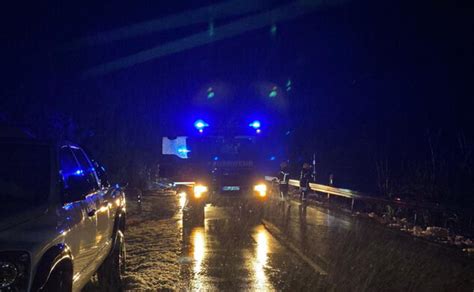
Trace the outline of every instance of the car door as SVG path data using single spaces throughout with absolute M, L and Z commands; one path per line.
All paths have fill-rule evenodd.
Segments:
M 73 152 L 79 163 L 84 170 L 87 177 L 90 182 L 91 190 L 86 199 L 90 201 L 91 205 L 95 206 L 93 211 L 89 210 L 95 214 L 91 218 L 95 219 L 96 227 L 96 241 L 97 251 L 96 256 L 97 260 L 101 262 L 104 257 L 108 254 L 108 249 L 111 238 L 111 232 L 109 232 L 111 219 L 111 206 L 112 202 L 109 202 L 109 198 L 106 196 L 107 189 L 101 185 L 94 167 L 89 158 L 81 148 L 77 147 L 71 147 Z
M 59 156 L 60 176 L 62 180 L 63 190 L 62 199 L 64 203 L 59 214 L 60 218 L 64 218 L 64 225 L 61 229 L 65 242 L 70 248 L 74 258 L 73 272 L 75 281 L 87 278 L 87 270 L 91 265 L 97 252 L 96 235 L 96 225 L 95 218 L 91 217 L 90 210 L 95 209 L 95 203 L 87 197 L 85 191 L 83 196 L 73 197 L 72 193 L 78 193 L 74 188 L 73 181 L 82 181 L 83 186 L 88 184 L 83 169 L 78 162 L 71 150 L 70 146 L 64 145 L 59 150 Z M 80 192 L 84 192 L 81 188 Z
M 106 238 L 110 241 L 112 241 L 112 236 L 115 218 L 116 207 L 118 204 L 117 195 L 121 195 L 120 194 L 116 187 L 111 186 L 105 169 L 102 165 L 95 160 L 90 159 L 96 172 L 101 190 L 102 190 L 102 206 L 108 205 L 109 212 L 107 213 L 108 217 L 102 220 L 99 228 Z M 90 156 L 87 157 L 91 158 Z

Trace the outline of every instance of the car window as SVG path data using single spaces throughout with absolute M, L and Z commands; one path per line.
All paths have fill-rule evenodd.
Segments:
M 105 167 L 98 162 L 94 160 L 92 162 L 96 171 L 97 177 L 98 175 L 99 182 L 102 187 L 106 187 L 110 186 L 110 182 L 109 182 L 107 174 Z
M 96 174 L 95 169 L 88 158 L 85 154 L 82 149 L 75 147 L 71 147 L 71 149 L 78 162 L 80 166 L 83 171 L 84 175 L 88 181 L 89 191 L 92 192 L 98 189 L 99 187 Z
M 75 175 L 77 176 L 82 174 L 82 170 L 78 164 L 74 156 L 71 151 L 68 147 L 62 147 L 60 150 L 59 154 L 60 166 L 60 173 L 64 183 L 64 187 L 68 189 L 68 181 L 70 176 Z
M 81 181 L 80 185 L 88 186 L 89 184 L 88 178 L 83 168 L 79 164 L 77 160 L 69 147 L 66 146 L 61 148 L 59 153 L 60 167 L 60 173 L 62 177 L 64 190 L 69 190 L 65 194 L 67 197 L 67 194 L 76 193 L 72 188 L 71 180 L 73 179 Z M 64 200 L 68 202 L 76 199 L 74 198 L 65 197 Z

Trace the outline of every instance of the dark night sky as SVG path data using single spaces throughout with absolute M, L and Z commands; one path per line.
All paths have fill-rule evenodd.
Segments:
M 80 80 L 79 75 L 92 66 L 207 29 L 207 24 L 196 25 L 185 28 L 72 51 L 62 51 L 57 49 L 73 40 L 99 32 L 204 6 L 213 2 L 185 1 L 162 2 L 154 1 L 134 1 L 132 5 L 77 2 L 42 2 L 3 9 L 2 24 L 2 65 L 4 80 L 1 93 L 0 112 L 18 123 L 29 119 L 22 113 L 25 106 L 34 110 L 45 104 L 72 114 L 80 120 L 86 110 L 98 116 L 113 103 L 127 117 L 136 118 L 139 124 L 157 124 L 149 130 L 160 132 L 163 126 L 172 126 L 173 108 L 189 101 L 211 83 L 223 82 L 234 96 L 252 96 L 251 85 L 260 82 L 270 82 L 284 86 L 289 77 L 293 83 L 288 112 L 290 122 L 295 131 L 295 145 L 307 155 L 314 149 L 329 155 L 320 162 L 327 167 L 332 163 L 345 167 L 349 164 L 365 167 L 370 163 L 370 153 L 388 145 L 396 154 L 394 159 L 404 155 L 415 156 L 423 153 L 424 133 L 429 129 L 442 129 L 447 132 L 462 130 L 471 140 L 473 119 L 469 105 L 473 95 L 473 14 L 465 1 L 337 1 L 341 4 L 319 9 L 303 17 L 277 24 L 277 37 L 271 37 L 268 27 L 215 43 L 174 54 L 100 77 Z M 346 148 L 336 154 L 329 154 L 329 148 Z M 318 137 L 308 141 L 308 131 Z M 289 1 L 265 1 L 265 3 L 284 3 Z

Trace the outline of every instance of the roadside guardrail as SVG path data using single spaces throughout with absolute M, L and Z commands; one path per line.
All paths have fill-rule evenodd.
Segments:
M 474 235 L 474 215 L 469 208 L 463 209 L 446 207 L 436 203 L 422 202 L 417 202 L 409 199 L 393 198 L 385 198 L 343 188 L 339 188 L 332 186 L 314 183 L 310 183 L 309 186 L 312 191 L 327 196 L 327 202 L 330 202 L 331 196 L 342 198 L 342 200 L 333 200 L 345 205 L 350 202 L 350 211 L 354 212 L 356 200 L 362 204 L 357 204 L 357 209 L 364 212 L 373 212 L 381 214 L 380 212 L 386 212 L 388 207 L 395 207 L 394 212 L 400 212 L 396 210 L 403 210 L 402 212 L 404 217 L 411 218 L 412 224 L 416 225 L 420 223 L 426 225 L 437 225 L 456 229 L 464 234 Z M 299 188 L 300 180 L 290 179 L 288 184 L 293 187 Z M 278 178 L 271 176 L 265 176 L 265 180 L 269 182 L 276 182 Z M 346 200 L 350 200 L 349 202 L 345 203 Z
M 421 209 L 428 209 L 440 211 L 446 210 L 447 209 L 437 204 L 412 202 L 398 199 L 389 199 L 373 196 L 357 191 L 325 185 L 313 183 L 309 184 L 311 190 L 315 192 L 326 194 L 328 199 L 329 199 L 331 195 L 346 198 L 351 200 L 351 210 L 355 209 L 354 208 L 354 204 L 356 200 L 369 201 L 392 204 L 405 207 Z M 299 188 L 300 183 L 299 180 L 291 179 L 289 181 L 289 185 Z M 275 177 L 269 176 L 265 176 L 265 180 L 271 182 L 272 182 L 278 179 Z
M 344 197 L 352 200 L 351 203 L 351 210 L 353 209 L 354 205 L 356 199 L 373 199 L 375 198 L 364 195 L 359 192 L 347 189 L 332 187 L 334 186 L 321 185 L 323 184 L 310 183 L 309 185 L 311 190 L 317 192 L 327 194 L 328 198 L 332 195 Z M 289 185 L 299 188 L 300 182 L 294 179 L 289 179 Z M 265 180 L 273 182 L 278 178 L 265 175 Z
M 405 217 L 412 226 L 440 226 L 448 229 L 458 234 L 470 237 L 474 235 L 474 213 L 472 213 L 472 206 L 450 208 L 450 207 L 435 203 L 425 202 L 419 202 L 404 198 L 385 198 L 343 188 L 339 188 L 332 186 L 314 183 L 310 183 L 309 186 L 312 191 L 323 195 L 316 198 L 316 201 L 324 202 L 324 195 L 327 197 L 326 202 L 330 203 L 331 196 L 342 198 L 332 200 L 334 204 L 347 208 L 350 202 L 350 212 L 358 211 L 366 213 L 371 217 L 370 213 L 377 215 L 380 218 L 387 215 L 388 224 L 396 220 L 398 225 L 398 219 Z M 295 179 L 289 179 L 289 185 L 299 189 L 300 181 Z M 278 181 L 276 177 L 270 176 L 265 176 L 265 181 L 273 183 Z M 355 207 L 356 201 L 360 202 Z

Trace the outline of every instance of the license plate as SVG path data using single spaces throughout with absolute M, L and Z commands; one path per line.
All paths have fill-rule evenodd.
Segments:
M 225 186 L 221 189 L 224 191 L 239 191 L 240 189 L 240 187 L 238 186 Z

